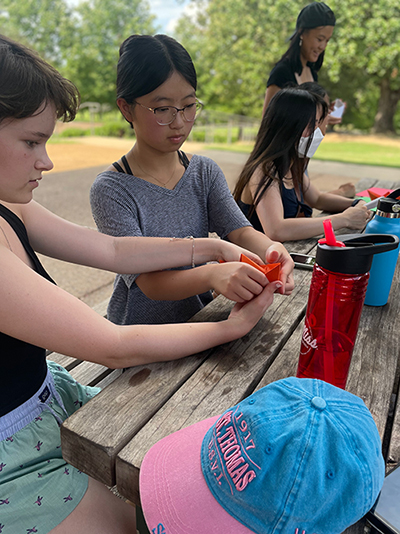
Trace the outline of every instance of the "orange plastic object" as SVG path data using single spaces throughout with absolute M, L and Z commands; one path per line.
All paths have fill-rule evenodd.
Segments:
M 368 193 L 370 197 L 371 200 L 374 200 L 381 197 L 381 196 L 385 196 L 389 195 L 392 191 L 388 191 L 382 195 L 378 194 L 380 193 L 375 193 L 372 189 L 368 189 Z
M 240 261 L 248 264 L 254 267 L 265 274 L 270 282 L 279 280 L 280 274 L 281 264 L 279 263 L 268 264 L 262 265 L 258 265 L 243 254 L 241 254 Z

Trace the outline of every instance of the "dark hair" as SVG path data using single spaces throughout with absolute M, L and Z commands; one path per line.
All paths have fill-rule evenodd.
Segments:
M 329 96 L 327 91 L 319 84 L 316 82 L 304 82 L 298 86 L 298 89 L 304 90 L 317 95 L 324 99 L 327 96 Z
M 132 35 L 123 42 L 120 48 L 120 55 L 117 68 L 117 98 L 123 98 L 128 104 L 132 104 L 136 98 L 150 93 L 162 84 L 176 71 L 195 89 L 197 88 L 197 78 L 195 69 L 190 56 L 184 47 L 174 39 L 165 35 Z
M 276 180 L 281 184 L 287 173 L 291 171 L 293 183 L 296 190 L 301 190 L 306 159 L 299 156 L 297 151 L 300 139 L 305 129 L 312 125 L 313 131 L 316 119 L 317 107 L 321 107 L 325 118 L 328 109 L 325 101 L 319 96 L 297 88 L 286 88 L 276 92 L 266 110 L 259 129 L 254 148 L 247 161 L 241 173 L 234 190 L 234 197 L 236 201 L 240 200 L 244 189 L 257 169 L 261 168 L 262 176 L 252 202 L 252 213 L 269 186 Z M 311 133 L 308 143 L 307 150 L 311 144 L 313 133 Z
M 67 122 L 74 119 L 79 105 L 79 92 L 73 83 L 62 77 L 60 73 L 37 55 L 34 51 L 0 34 L 0 122 L 7 118 L 20 119 L 32 116 L 41 108 L 50 102 L 55 105 L 57 118 Z

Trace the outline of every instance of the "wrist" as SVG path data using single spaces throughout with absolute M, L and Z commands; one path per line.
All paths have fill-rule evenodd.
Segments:
M 355 199 L 351 202 L 350 207 L 355 207 L 359 202 L 363 200 L 362 198 L 359 198 Z
M 348 227 L 348 222 L 346 218 L 342 212 L 341 214 L 337 214 L 330 217 L 331 219 L 333 230 L 337 230 Z
M 196 238 L 194 242 L 195 243 L 194 250 L 194 264 L 203 264 L 209 261 L 213 261 L 218 260 L 221 256 L 219 241 L 219 239 L 205 238 Z

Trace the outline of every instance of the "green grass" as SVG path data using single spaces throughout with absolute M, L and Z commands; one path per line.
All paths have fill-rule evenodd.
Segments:
M 400 168 L 400 146 L 382 145 L 354 141 L 338 142 L 331 142 L 327 141 L 322 143 L 313 159 L 367 165 L 371 165 Z M 250 153 L 254 144 L 234 144 L 230 145 L 224 144 L 214 144 L 206 147 L 208 149 L 222 150 L 245 153 Z
M 400 147 L 380 145 L 375 144 L 351 142 L 328 143 L 322 143 L 314 157 L 316 159 L 368 165 L 372 165 L 392 167 L 400 167 Z

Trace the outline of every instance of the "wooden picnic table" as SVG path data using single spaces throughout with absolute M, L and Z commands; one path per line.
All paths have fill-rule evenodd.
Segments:
M 75 377 L 85 383 L 106 385 L 102 392 L 65 421 L 61 428 L 63 457 L 73 465 L 109 486 L 116 485 L 119 493 L 134 503 L 139 504 L 139 471 L 144 456 L 150 447 L 163 437 L 182 428 L 214 415 L 220 414 L 256 390 L 276 380 L 296 374 L 297 364 L 312 271 L 294 269 L 295 289 L 290 297 L 276 295 L 274 302 L 251 332 L 240 339 L 180 360 L 139 366 L 125 371 L 111 371 L 99 365 L 66 358 L 59 355 L 49 357 L 67 366 Z M 399 393 L 399 351 L 397 338 L 400 330 L 400 268 L 398 264 L 396 270 L 388 305 L 379 308 L 364 306 L 349 373 L 346 389 L 362 398 L 372 413 L 382 439 L 383 451 L 388 466 L 400 462 L 400 405 L 397 401 Z M 217 321 L 226 318 L 234 303 L 220 296 L 194 316 L 193 321 Z M 316 238 L 284 244 L 290 252 L 314 253 L 317 242 Z M 359 190 L 374 186 L 394 188 L 395 184 L 366 178 L 358 184 Z M 362 520 L 345 532 L 353 534 L 362 532 L 365 524 Z

